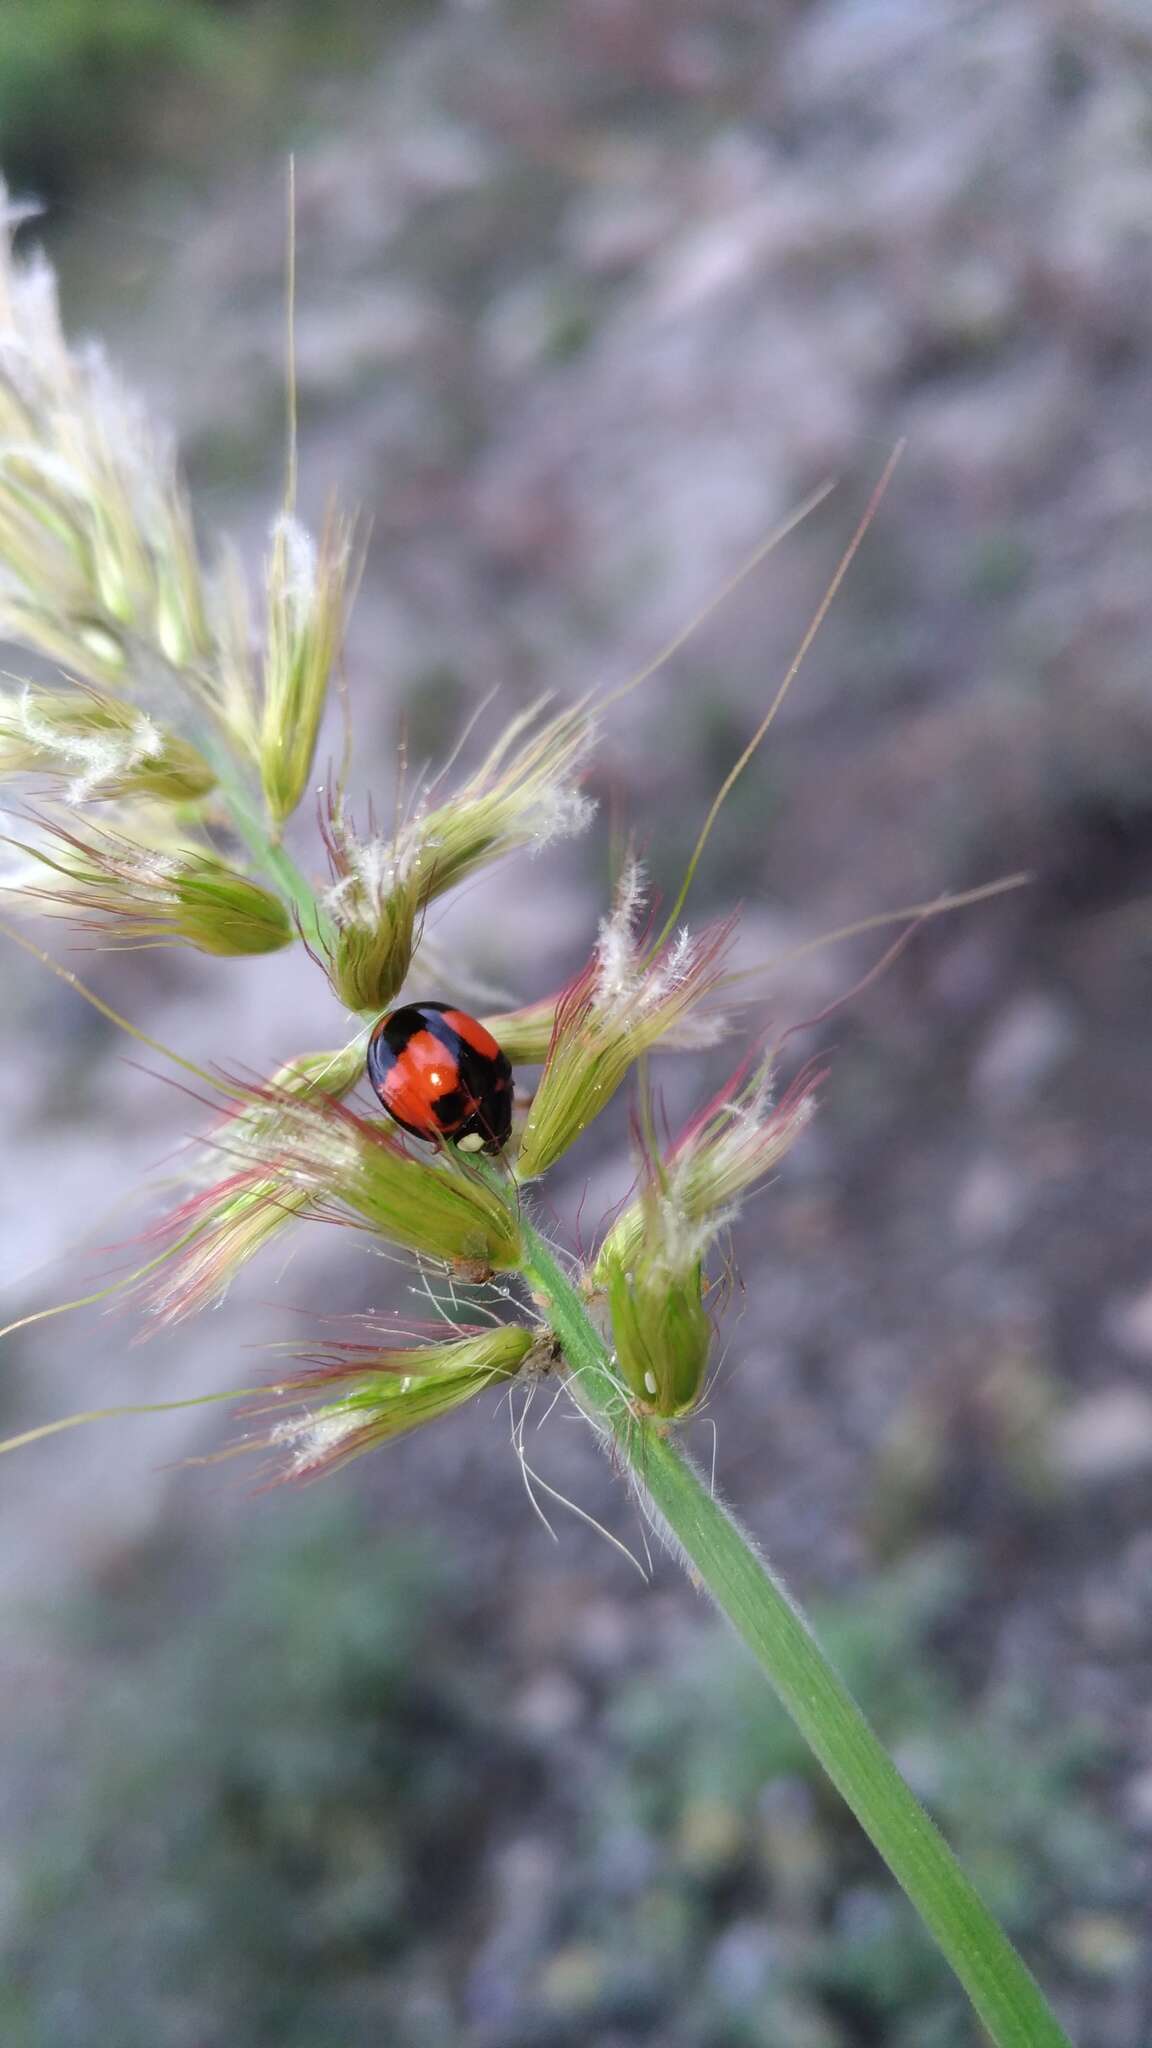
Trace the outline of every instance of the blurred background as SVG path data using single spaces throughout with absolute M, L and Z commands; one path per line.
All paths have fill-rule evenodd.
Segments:
M 38 194 L 72 332 L 94 332 L 181 439 L 200 515 L 257 562 L 283 473 L 285 157 L 296 151 L 302 501 L 315 519 L 333 488 L 372 522 L 349 653 L 359 784 L 388 812 L 400 724 L 417 759 L 440 756 L 493 684 L 502 706 L 627 680 L 695 613 L 781 515 L 829 473 L 840 487 L 652 680 L 615 710 L 595 782 L 604 829 L 477 889 L 439 930 L 443 953 L 523 999 L 551 990 L 585 955 L 607 886 L 609 827 L 637 826 L 658 887 L 672 888 L 708 802 L 768 701 L 894 441 L 909 442 L 884 506 L 767 748 L 726 808 L 695 896 L 696 915 L 743 904 L 742 961 L 775 963 L 750 1032 L 804 1023 L 869 970 L 884 937 L 800 952 L 842 923 L 1028 867 L 1030 888 L 926 928 L 890 972 L 793 1047 L 831 1063 L 816 1127 L 736 1233 L 737 1288 L 710 1413 L 692 1440 L 779 1566 L 1085 2048 L 1138 2048 L 1152 2029 L 1152 1527 L 1152 672 L 1152 28 L 1141 0 L 746 0 L 331 1 L 7 0 L 0 23 L 0 159 L 17 192 Z M 243 1465 L 187 1466 L 228 1438 L 219 1410 L 99 1426 L 4 1460 L 1 1506 L 0 2015 L 12 2048 L 628 2048 L 975 2048 L 961 1995 L 740 1656 L 669 1563 L 646 1586 L 600 1535 L 557 1509 L 554 1541 L 524 1497 L 504 1407 L 477 1407 L 312 1490 L 257 1493 Z M 11 1316 L 96 1286 L 140 1221 L 139 1185 L 171 1172 L 201 1113 L 42 967 L 4 950 L 0 1266 Z M 256 1343 L 299 1335 L 302 1312 L 385 1304 L 403 1279 L 317 1225 L 201 1321 L 141 1343 L 132 1311 L 83 1311 L 10 1338 L 0 1400 L 6 1434 L 76 1407 L 247 1384 Z M 146 1029 L 190 1056 L 271 1067 L 343 1036 L 325 981 L 292 953 L 246 964 L 88 953 L 72 964 Z M 592 1444 L 557 1414 L 531 1451 L 548 1480 L 631 1545 L 636 1517 Z M 560 1225 L 592 1230 L 631 1175 L 622 1107 L 548 1186 Z M 673 1120 L 719 1076 L 721 1058 L 661 1067 Z

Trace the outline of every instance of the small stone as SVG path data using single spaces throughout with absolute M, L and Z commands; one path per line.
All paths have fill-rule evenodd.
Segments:
M 1081 1912 L 1068 1917 L 1060 1930 L 1064 1951 L 1076 1966 L 1099 1977 L 1116 1978 L 1126 1975 L 1139 1961 L 1142 1950 L 1141 1938 L 1130 1922 L 1118 1915 L 1099 1912 Z
M 558 361 L 575 352 L 592 336 L 593 306 L 574 281 L 558 273 L 538 273 L 511 286 L 491 303 L 481 327 L 481 340 L 485 356 L 495 373 L 506 378 L 521 378 L 550 361 Z
M 734 1808 L 718 1800 L 699 1799 L 689 1802 L 681 1818 L 677 1845 L 681 1861 L 686 1868 L 699 1875 L 709 1875 L 727 1868 L 738 1862 L 746 1846 L 746 1830 L 743 1816 Z
M 815 1805 L 810 1788 L 798 1779 L 776 1779 L 767 1786 L 759 1800 L 761 1858 L 771 1878 L 773 1895 L 779 1907 L 801 1916 L 825 1890 L 829 1877 L 829 1848 L 816 1816 Z
M 298 324 L 297 373 L 301 391 L 310 399 L 331 399 L 355 392 L 388 370 L 394 370 L 431 348 L 441 325 L 441 316 L 431 301 L 414 289 L 393 283 L 312 309 Z
M 709 1975 L 727 2004 L 741 2010 L 759 2008 L 769 1994 L 771 1983 L 779 1968 L 779 1945 L 769 1927 L 760 1919 L 743 1919 L 728 1927 L 715 1943 L 709 1961 Z
M 1152 1397 L 1138 1389 L 1119 1385 L 1085 1397 L 1068 1410 L 1056 1424 L 1054 1450 L 1058 1468 L 1068 1480 L 1088 1485 L 1118 1481 L 1152 1469 Z
M 614 1673 L 625 1660 L 635 1638 L 634 1612 L 624 1603 L 605 1598 L 590 1604 L 573 1621 L 571 1644 L 583 1665 L 596 1674 Z
M 588 2013 L 596 2007 L 604 1992 L 606 1981 L 605 1960 L 600 1950 L 589 1943 L 573 1943 L 549 1957 L 540 1981 L 540 1994 L 543 2004 L 552 2011 L 568 2014 Z
M 1107 1314 L 1106 1321 L 1109 1334 L 1121 1349 L 1137 1359 L 1152 1362 L 1152 1282 L 1138 1292 L 1114 1304 Z
M 1132 1825 L 1143 1833 L 1152 1833 L 1152 1764 L 1129 1778 L 1125 1789 L 1124 1800 L 1127 1813 Z
M 1070 1052 L 1075 1040 L 1075 1028 L 1065 1008 L 1052 998 L 1038 993 L 1021 997 L 1001 1013 L 986 1038 L 976 1060 L 973 1075 L 973 1092 L 988 1108 L 1003 1109 L 1023 1103 L 1034 1096 Z
M 1145 1617 L 1121 1585 L 1107 1583 L 1088 1587 L 1079 1603 L 1082 1636 L 1090 1650 L 1098 1656 L 1114 1659 L 1128 1651 L 1141 1649 L 1146 1625 Z
M 605 1896 L 624 1898 L 634 1897 L 652 1886 L 659 1858 L 655 1839 L 640 1826 L 626 1819 L 618 1818 L 599 1835 L 597 1851 L 598 1882 Z
M 527 1733 L 543 1738 L 552 1739 L 570 1732 L 579 1725 L 583 1715 L 584 1703 L 580 1688 L 564 1671 L 546 1670 L 538 1674 L 520 1695 L 516 1707 L 516 1717 L 519 1724 Z
M 668 194 L 657 190 L 623 193 L 618 183 L 607 192 L 580 193 L 564 224 L 564 241 L 582 270 L 596 275 L 609 276 L 622 274 L 652 256 L 670 236 L 676 224 L 675 206 Z
M 849 1887 L 840 1895 L 835 1912 L 835 1930 L 840 1937 L 852 1944 L 880 1941 L 891 1935 L 900 1911 L 892 1895 L 871 1884 L 860 1883 Z
M 746 206 L 693 228 L 679 238 L 663 262 L 655 266 L 651 305 L 658 319 L 679 321 L 693 316 L 711 303 L 748 286 L 749 279 L 758 276 L 773 227 L 772 203 L 761 196 Z
M 1009 327 L 1016 308 L 1015 280 L 1008 266 L 978 257 L 969 257 L 949 268 L 941 280 L 932 310 L 937 333 L 974 350 L 986 348 L 1002 339 Z
M 1027 1190 L 1021 1176 L 1005 1161 L 990 1154 L 976 1160 L 961 1179 L 954 1199 L 953 1218 L 957 1235 L 972 1243 L 987 1243 L 1007 1236 L 1023 1218 L 1027 1207 Z

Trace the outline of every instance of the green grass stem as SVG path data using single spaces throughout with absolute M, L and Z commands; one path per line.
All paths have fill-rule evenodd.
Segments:
M 909 1788 L 821 1649 L 805 1619 L 764 1564 L 745 1535 L 664 1427 L 637 1416 L 621 1396 L 608 1351 L 551 1248 L 524 1222 L 525 1276 L 542 1301 L 572 1372 L 574 1394 L 689 1568 L 750 1649 L 780 1700 L 944 1953 L 997 2048 L 1071 2048 L 1037 1984 L 957 1862 L 942 1836 Z
M 523 1277 L 541 1302 L 571 1371 L 573 1392 L 689 1570 L 749 1648 L 779 1699 L 942 1950 L 997 2048 L 1072 2048 L 1032 1975 L 986 1906 L 821 1649 L 808 1623 L 666 1428 L 638 1415 L 621 1394 L 608 1349 L 590 1319 L 584 1301 L 547 1243 L 520 1214 Z M 309 941 L 323 937 L 323 915 L 304 877 L 274 841 L 235 772 L 215 758 L 223 795 L 249 848 L 293 904 Z M 507 1196 L 509 1185 L 501 1170 L 476 1160 L 475 1170 Z

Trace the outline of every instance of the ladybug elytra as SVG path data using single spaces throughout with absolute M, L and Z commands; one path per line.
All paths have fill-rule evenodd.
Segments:
M 383 1107 L 404 1130 L 422 1139 L 448 1139 L 464 1152 L 500 1153 L 510 1134 L 513 1102 L 512 1068 L 505 1054 L 483 1025 L 463 1011 L 434 1001 L 405 1005 L 384 1016 L 373 1029 L 367 1051 L 368 1078 Z

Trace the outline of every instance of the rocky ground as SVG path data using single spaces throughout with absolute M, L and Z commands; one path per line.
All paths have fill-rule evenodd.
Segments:
M 1151 2021 L 1152 1728 L 1145 1687 L 1152 1601 L 1152 1179 L 1147 1031 L 1152 830 L 1152 470 L 1152 39 L 1125 3 L 749 6 L 575 1 L 561 8 L 447 7 L 414 16 L 370 75 L 319 89 L 297 142 L 301 472 L 314 514 L 332 486 L 372 518 L 366 572 L 349 647 L 360 779 L 386 796 L 397 721 L 433 753 L 494 683 L 507 701 L 631 677 L 703 606 L 774 522 L 831 472 L 841 486 L 651 679 L 615 709 L 595 788 L 609 819 L 636 820 L 658 885 L 672 884 L 712 792 L 764 709 L 893 443 L 908 442 L 886 500 L 763 757 L 734 794 L 712 846 L 697 909 L 744 904 L 744 959 L 780 961 L 763 988 L 771 1023 L 803 1023 L 869 970 L 884 938 L 788 957 L 842 923 L 1027 867 L 1027 890 L 931 926 L 880 981 L 795 1045 L 832 1066 L 813 1136 L 736 1234 L 742 1287 L 712 1408 L 721 1481 L 798 1589 L 865 1608 L 903 1571 L 949 1567 L 918 1625 L 971 1733 L 1001 1740 L 1005 1699 L 1026 1698 L 1044 1733 L 1091 1734 L 1082 1852 L 1051 1854 L 1028 1933 L 1082 2043 L 1137 2048 Z M 492 1792 L 471 1823 L 464 1911 L 448 1957 L 389 2014 L 403 2041 L 476 2043 L 967 2041 L 957 2014 L 909 2021 L 821 1981 L 763 2019 L 783 1907 L 742 1840 L 707 1867 L 708 1911 L 670 1943 L 703 1959 L 716 2009 L 681 1991 L 624 1999 L 604 1922 L 656 1883 L 633 1865 L 658 1826 L 597 1834 L 574 1900 L 557 1867 L 585 1827 L 600 1755 L 634 1787 L 646 1753 L 612 1718 L 612 1697 L 653 1674 L 673 1690 L 716 1645 L 692 1598 L 663 1567 L 649 1590 L 581 1523 L 562 1519 L 556 1545 L 530 1513 L 498 1414 L 451 1421 L 348 1481 L 376 1541 L 429 1535 L 468 1571 L 442 1626 L 487 1644 L 484 1686 L 513 1705 L 507 1752 L 485 1726 Z M 283 180 L 279 163 L 236 155 L 225 171 L 78 205 L 53 228 L 69 300 L 181 430 L 201 510 L 255 556 L 276 494 L 283 398 Z M 251 1500 L 232 1478 L 167 1465 L 220 1433 L 179 1419 L 118 1426 L 7 1462 L 3 1516 L 8 1601 L 23 1615 L 3 1654 L 27 1723 L 70 1711 L 89 1667 L 41 1630 L 48 1596 L 151 1592 L 161 1692 L 170 1630 L 194 1632 L 205 1579 L 240 1577 L 250 1546 L 292 1544 L 287 1506 Z M 92 1263 L 72 1249 L 190 1129 L 190 1107 L 124 1062 L 119 1041 L 23 959 L 9 967 L 2 1251 L 19 1307 L 86 1285 Z M 62 1407 L 242 1380 L 246 1344 L 289 1327 L 292 1304 L 374 1298 L 376 1273 L 325 1232 L 283 1273 L 257 1275 L 204 1324 L 136 1349 L 124 1319 L 87 1316 L 25 1333 L 5 1419 L 18 1429 Z M 338 1030 L 323 983 L 289 956 L 231 971 L 152 955 L 83 967 L 149 1030 L 188 1052 L 270 1066 Z M 598 916 L 605 841 L 522 872 L 484 886 L 440 936 L 465 965 L 533 995 L 576 965 Z M 630 1541 L 630 1510 L 580 1431 L 553 1425 L 538 1452 L 549 1479 Z M 587 1142 L 554 1200 L 563 1219 L 602 1214 L 628 1175 L 623 1120 Z M 287 2040 L 274 2014 L 242 2035 L 195 2000 L 178 2015 L 139 2003 L 141 2041 Z M 91 1990 L 50 2022 L 38 1994 L 18 2014 L 34 2047 L 109 2038 Z M 362 1960 L 338 2039 L 367 2041 L 400 1969 Z M 805 1938 L 875 1908 L 876 1878 L 814 1887 Z M 707 1072 L 668 1073 L 672 1107 L 692 1101 Z M 11 1875 L 18 1957 L 29 1940 L 19 1865 Z M 806 1814 L 816 1796 L 787 1759 L 777 1771 Z M 6 1804 L 35 1807 L 25 1767 L 7 1775 Z

